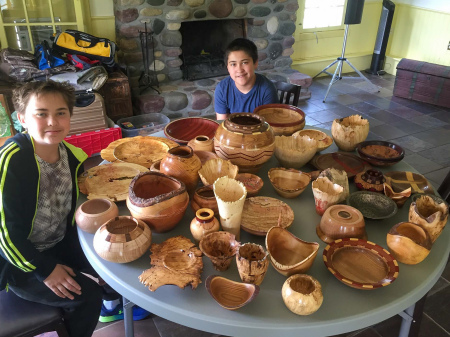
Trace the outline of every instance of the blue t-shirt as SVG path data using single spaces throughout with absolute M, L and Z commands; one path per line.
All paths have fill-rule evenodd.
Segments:
M 245 94 L 239 91 L 236 86 L 234 81 L 229 76 L 221 81 L 217 86 L 215 90 L 215 101 L 214 105 L 216 113 L 223 114 L 229 113 L 246 112 L 252 113 L 255 108 L 264 104 L 279 103 L 279 99 L 275 85 L 271 81 L 261 74 L 256 74 L 256 80 L 253 87 L 249 92 Z

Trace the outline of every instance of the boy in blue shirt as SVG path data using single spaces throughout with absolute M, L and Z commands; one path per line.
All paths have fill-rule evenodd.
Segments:
M 258 63 L 257 46 L 251 41 L 244 38 L 238 38 L 230 43 L 225 52 L 225 59 L 230 76 L 222 80 L 217 86 L 215 90 L 215 108 L 217 120 L 227 119 L 230 113 L 245 112 L 252 112 L 257 107 L 265 104 L 278 103 L 279 101 L 277 91 L 273 83 L 263 75 L 254 73 Z

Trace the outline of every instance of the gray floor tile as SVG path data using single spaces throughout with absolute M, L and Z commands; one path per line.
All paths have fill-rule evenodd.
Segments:
M 384 138 L 378 135 L 373 133 L 374 132 L 369 131 L 369 133 L 366 139 L 367 141 L 372 140 L 384 140 Z
M 420 139 L 428 142 L 436 146 L 440 146 L 441 145 L 450 143 L 450 128 L 447 126 L 446 126 L 439 128 L 429 129 L 425 131 L 420 132 L 414 135 L 416 137 Z
M 450 124 L 450 114 L 448 111 L 440 110 L 441 111 L 434 112 L 428 115 L 434 118 L 436 118 L 448 124 Z
M 305 102 L 300 102 L 298 106 L 300 109 L 307 113 L 311 113 L 319 111 L 324 110 L 324 108 L 313 104 L 309 101 L 303 101 Z
M 333 101 L 339 103 L 343 105 L 347 105 L 357 103 L 362 102 L 362 100 L 348 94 L 340 94 L 342 95 L 335 96 L 328 99 L 327 97 L 327 102 Z
M 404 137 L 396 138 L 395 143 L 406 149 L 410 150 L 412 152 L 419 152 L 434 147 L 434 145 L 418 138 L 417 137 L 408 135 Z
M 372 327 L 374 329 L 378 332 L 380 336 L 385 337 L 398 337 L 399 332 L 402 320 L 400 316 L 396 315 L 382 322 L 377 324 Z
M 329 110 L 338 115 L 341 117 L 345 117 L 356 114 L 357 112 L 354 110 L 344 105 L 340 106 L 337 106 L 330 109 Z
M 424 308 L 424 313 L 437 324 L 441 327 L 448 332 L 450 331 L 450 320 L 448 319 L 450 316 L 450 305 L 449 307 L 450 299 L 450 288 L 447 286 L 446 290 L 440 291 L 432 295 L 427 297 Z
M 393 123 L 401 123 L 405 121 L 406 120 L 393 114 L 385 110 L 382 110 L 372 113 L 369 114 L 370 116 L 386 123 L 392 124 Z
M 321 123 L 308 115 L 305 116 L 305 121 L 306 125 L 310 125 L 312 126 L 320 124 Z
M 444 330 L 444 328 L 440 326 L 433 320 L 427 315 L 425 314 L 422 319 L 420 328 L 419 333 L 419 337 L 448 337 L 450 336 L 449 332 Z
M 143 320 L 133 322 L 134 324 L 134 337 L 162 337 L 159 332 L 155 324 L 153 319 L 148 318 Z M 106 326 L 95 331 L 92 337 L 124 337 L 125 335 L 124 321 L 122 320 Z
M 362 113 L 369 114 L 380 111 L 381 109 L 377 107 L 366 102 L 359 102 L 361 103 L 356 103 L 347 105 L 347 107 L 348 107 L 354 110 Z
M 429 128 L 440 127 L 448 123 L 445 122 L 439 119 L 432 117 L 429 115 L 423 115 L 421 116 L 412 118 L 409 120 L 420 125 L 424 127 Z
M 316 112 L 313 117 L 313 118 L 321 123 L 324 123 L 331 122 L 335 119 L 341 118 L 342 117 L 332 112 L 334 110 L 332 109 L 329 110 L 325 110 Z
M 406 106 L 398 106 L 400 107 L 390 108 L 389 107 L 388 111 L 398 116 L 403 118 L 408 119 L 421 116 L 424 114 L 420 112 L 412 109 Z
M 384 124 L 374 127 L 371 128 L 371 131 L 377 135 L 382 137 L 386 140 L 397 139 L 395 138 L 403 137 L 407 135 L 408 134 L 395 127 L 388 124 Z
M 436 187 L 440 186 L 448 173 L 449 173 L 450 168 L 447 166 L 443 168 L 435 171 L 429 172 L 426 174 L 425 175 L 425 176 L 428 180 L 436 182 Z
M 375 94 L 367 92 L 362 92 L 364 93 L 352 93 L 351 95 L 360 99 L 364 101 L 369 102 L 376 101 L 377 99 L 381 99 L 383 98 L 378 98 Z M 378 108 L 382 108 L 384 107 L 380 107 Z
M 220 335 L 213 334 L 206 332 L 190 328 L 167 320 L 157 316 L 154 316 L 153 320 L 158 330 L 161 337 L 215 337 Z
M 385 124 L 384 122 L 370 116 L 371 115 L 362 114 L 361 112 L 361 116 L 369 121 L 370 128 L 372 128 L 381 125 Z
M 450 291 L 449 289 L 445 289 L 446 287 L 450 287 L 450 283 L 446 280 L 444 278 L 440 277 L 436 283 L 428 293 L 427 296 L 431 296 L 438 292 L 443 291 Z
M 437 111 L 441 110 L 441 108 L 433 105 L 420 102 L 412 101 L 412 103 L 408 106 L 411 108 L 425 114 L 430 114 Z
M 414 134 L 425 130 L 428 129 L 420 124 L 412 122 L 410 120 L 403 118 L 401 118 L 401 120 L 394 121 L 390 121 L 389 124 L 396 127 L 401 130 L 408 134 Z
M 443 166 L 450 166 L 450 144 L 447 144 L 436 147 L 423 151 L 419 152 L 420 155 Z
M 389 99 L 383 98 L 377 98 L 373 100 L 366 100 L 367 102 L 380 108 L 380 109 L 387 110 L 385 109 L 395 108 L 400 106 L 400 104 L 394 102 Z
M 332 108 L 335 107 L 342 106 L 340 103 L 332 101 L 329 102 L 327 101 L 324 103 L 322 99 L 318 99 L 314 100 L 311 100 L 310 102 L 323 110 L 327 110 Z
M 443 166 L 428 159 L 424 157 L 419 154 L 413 154 L 411 155 L 406 156 L 403 160 L 415 168 L 419 173 L 423 174 L 443 168 Z

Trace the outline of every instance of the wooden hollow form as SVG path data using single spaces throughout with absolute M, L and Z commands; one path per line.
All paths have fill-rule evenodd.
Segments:
M 259 285 L 261 284 L 266 274 L 268 267 L 269 263 L 268 254 L 261 245 L 253 243 L 245 243 L 239 247 L 239 249 L 236 255 L 236 262 L 240 277 L 243 282 Z
M 217 275 L 211 275 L 206 279 L 205 286 L 209 293 L 218 304 L 224 308 L 230 310 L 236 310 L 251 302 L 259 293 L 259 286 L 252 284 L 236 282 Z
M 109 220 L 118 216 L 119 212 L 117 205 L 113 202 L 107 199 L 100 198 L 96 199 L 89 200 L 80 205 L 77 210 L 75 214 L 75 219 L 77 224 L 79 228 L 86 232 L 91 233 L 95 233 L 99 227 Z
M 200 135 L 196 137 L 189 141 L 187 145 L 191 147 L 195 152 L 199 151 L 212 152 L 214 151 L 214 140 L 211 138 L 205 135 Z
M 200 240 L 199 247 L 202 252 L 206 256 L 210 259 L 212 263 L 214 268 L 219 271 L 224 271 L 228 269 L 231 263 L 232 258 L 235 256 L 239 248 L 239 242 L 235 240 L 235 235 L 228 232 L 221 231 L 219 232 L 214 232 L 206 235 Z
M 240 228 L 243 208 L 247 193 L 245 186 L 240 182 L 225 176 L 217 179 L 213 185 L 213 190 L 216 198 L 219 211 L 221 225 L 223 229 L 235 235 L 238 241 L 240 237 Z
M 296 137 L 290 136 L 275 136 L 275 156 L 282 166 L 286 168 L 290 168 L 299 169 L 311 160 L 317 151 L 317 141 L 306 136 L 300 136 Z
M 318 252 L 319 246 L 318 242 L 307 242 L 300 239 L 295 236 L 287 230 L 280 227 L 274 226 L 268 232 L 265 241 L 266 248 L 270 256 L 272 266 L 281 274 L 285 276 L 290 276 L 294 274 L 306 273 L 312 265 Z
M 317 141 L 318 144 L 317 151 L 318 152 L 322 151 L 326 149 L 330 146 L 332 145 L 333 141 L 332 137 L 329 136 L 325 133 L 321 131 L 312 129 L 305 129 L 296 132 L 291 135 L 295 138 L 301 136 L 306 136 Z
M 308 275 L 302 274 L 297 274 L 289 277 L 284 283 L 282 289 L 282 298 L 287 308 L 294 313 L 298 315 L 309 315 L 317 311 L 323 303 L 323 296 L 320 283 L 314 278 Z
M 146 222 L 154 232 L 160 233 L 168 231 L 174 228 L 177 223 L 181 220 L 189 203 L 189 198 L 184 183 L 175 178 L 166 175 L 161 173 L 148 171 L 137 176 L 133 179 L 129 187 L 129 194 L 126 203 L 131 215 Z
M 331 130 L 333 138 L 336 144 L 341 150 L 346 151 L 354 151 L 358 143 L 363 142 L 367 138 L 369 131 L 369 122 L 360 115 L 352 115 L 347 117 L 339 119 L 335 119 L 332 124 Z
M 355 208 L 347 205 L 333 205 L 326 210 L 322 217 L 320 222 L 316 228 L 317 234 L 321 240 L 327 243 L 331 243 L 335 240 L 346 238 L 354 238 L 367 239 L 367 237 L 364 218 L 361 212 Z
M 94 237 L 93 244 L 95 250 L 99 256 L 108 261 L 119 263 L 125 263 L 133 261 L 142 256 L 150 247 L 152 235 L 150 229 L 143 221 L 127 216 L 119 216 L 110 220 L 101 226 L 97 231 Z
M 198 172 L 201 180 L 205 186 L 213 184 L 217 179 L 223 176 L 226 176 L 230 178 L 234 179 L 238 173 L 239 169 L 237 165 L 232 164 L 229 160 L 225 160 L 220 158 L 217 158 L 208 160 L 205 164 L 203 164 L 201 168 Z
M 277 168 L 271 168 L 268 173 L 269 180 L 277 193 L 283 197 L 288 198 L 294 198 L 301 194 L 306 188 L 311 180 L 311 176 L 307 173 L 293 169 Z
M 208 185 L 210 186 L 205 186 L 197 188 L 194 193 L 191 203 L 191 207 L 193 210 L 195 212 L 201 208 L 206 208 L 211 209 L 214 213 L 214 217 L 219 217 L 219 212 L 217 202 L 213 189 L 213 185 Z
M 387 235 L 386 241 L 390 251 L 395 258 L 400 262 L 412 265 L 422 262 L 428 255 L 431 249 L 432 245 L 431 239 L 427 231 L 419 225 L 409 222 L 402 222 L 393 226 Z
M 210 233 L 214 232 L 219 231 L 220 227 L 219 221 L 214 217 L 214 212 L 210 209 L 206 208 L 202 208 L 196 211 L 196 217 L 191 221 L 190 226 L 190 230 L 193 237 L 197 244 L 204 236 Z
M 286 136 L 290 136 L 295 132 L 300 130 L 304 128 L 305 124 L 305 114 L 302 110 L 297 107 L 287 104 L 268 104 L 257 107 L 253 112 L 265 118 L 266 122 L 272 127 L 275 135 L 278 136 L 282 135 Z
M 323 215 L 327 208 L 338 203 L 344 193 L 344 188 L 340 185 L 336 184 L 331 181 L 326 177 L 320 177 L 312 182 L 312 188 L 315 201 L 316 212 L 320 215 Z
M 202 165 L 204 165 L 208 160 L 212 159 L 219 158 L 214 152 L 206 151 L 194 151 L 194 152 L 198 157 L 200 160 Z
M 430 236 L 432 243 L 438 238 L 447 223 L 449 212 L 449 208 L 447 202 L 440 202 L 427 195 L 420 196 L 422 197 L 417 198 L 415 202 L 411 203 L 409 211 L 409 221 L 420 225 L 427 231 Z
M 383 173 L 378 170 L 370 169 L 366 171 L 358 173 L 354 178 L 355 186 L 360 190 L 375 192 L 383 193 L 384 189 L 384 185 L 385 179 Z
M 244 185 L 247 190 L 247 198 L 250 197 L 256 196 L 262 188 L 264 184 L 263 180 L 258 176 L 254 174 L 250 173 L 238 173 L 235 178 L 238 181 L 244 184 Z

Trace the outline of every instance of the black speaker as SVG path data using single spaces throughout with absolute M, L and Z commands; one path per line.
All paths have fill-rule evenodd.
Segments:
M 383 5 L 376 40 L 373 55 L 371 63 L 370 69 L 364 70 L 368 73 L 379 75 L 383 75 L 385 73 L 382 69 L 384 65 L 385 57 L 386 50 L 391 27 L 394 15 L 395 5 L 392 1 L 387 0 L 383 0 Z
M 348 0 L 347 3 L 346 13 L 345 15 L 344 24 L 360 24 L 361 22 L 363 12 L 364 4 L 364 0 Z

